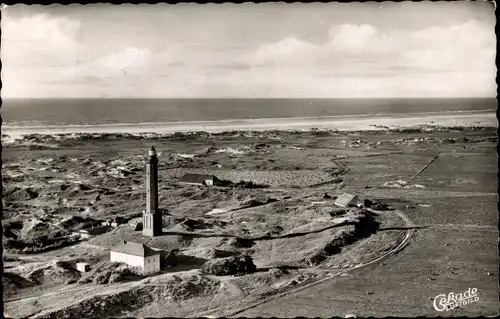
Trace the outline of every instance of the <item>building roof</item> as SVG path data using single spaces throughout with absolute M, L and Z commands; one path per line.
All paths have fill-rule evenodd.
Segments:
M 342 193 L 335 201 L 334 204 L 338 206 L 345 207 L 350 206 L 348 205 L 359 198 L 355 195 L 346 193 Z
M 191 183 L 202 183 L 206 180 L 214 180 L 217 178 L 213 175 L 203 174 L 185 174 L 185 175 L 181 177 L 180 181 L 182 182 Z
M 121 244 L 111 249 L 111 251 L 142 257 L 147 257 L 155 255 L 160 254 L 160 252 L 152 249 L 144 244 L 137 243 L 128 241 L 123 241 Z
M 108 228 L 108 226 L 99 226 L 101 227 L 96 227 L 85 229 L 79 230 L 79 233 L 98 234 L 105 232 Z

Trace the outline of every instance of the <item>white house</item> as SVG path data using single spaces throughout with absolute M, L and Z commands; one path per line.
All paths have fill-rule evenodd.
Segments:
M 342 193 L 335 201 L 334 204 L 337 206 L 344 207 L 348 207 L 354 202 L 358 200 L 358 197 L 355 195 L 350 194 L 346 193 Z
M 88 272 L 90 270 L 90 266 L 89 264 L 84 262 L 79 262 L 81 263 L 77 263 L 76 266 L 77 270 L 81 272 Z
M 160 270 L 160 255 L 161 251 L 153 249 L 145 245 L 128 241 L 123 241 L 121 244 L 115 247 L 110 250 L 110 261 L 124 263 L 128 265 L 133 269 L 145 274 L 157 272 Z

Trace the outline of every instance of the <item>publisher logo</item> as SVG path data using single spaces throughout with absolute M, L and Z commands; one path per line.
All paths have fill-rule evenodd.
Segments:
M 442 312 L 443 311 L 449 311 L 465 305 L 479 301 L 478 293 L 477 292 L 477 288 L 468 288 L 465 292 L 461 293 L 455 293 L 451 292 L 447 295 L 445 294 L 441 294 L 435 297 L 434 300 L 433 305 L 436 311 Z

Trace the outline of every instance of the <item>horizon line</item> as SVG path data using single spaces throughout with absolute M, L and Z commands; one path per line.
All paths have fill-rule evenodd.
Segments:
M 312 100 L 346 100 L 389 99 L 498 99 L 498 96 L 470 96 L 448 97 L 445 96 L 441 97 L 264 97 L 218 97 L 1 97 L 1 101 L 12 100 L 37 100 L 48 99 L 57 100 L 55 99 L 64 100 L 78 99 L 81 100 L 155 100 L 222 100 L 226 99 L 241 100 Z

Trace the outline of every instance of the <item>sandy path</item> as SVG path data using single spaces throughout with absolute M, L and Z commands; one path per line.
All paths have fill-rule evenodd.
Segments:
M 244 311 L 274 299 L 288 295 L 320 283 L 328 279 L 342 274 L 352 270 L 357 269 L 378 261 L 383 258 L 403 248 L 406 242 L 411 234 L 412 230 L 408 230 L 405 237 L 395 248 L 381 256 L 367 263 L 363 263 L 349 268 L 340 269 L 324 268 L 307 269 L 305 268 L 301 270 L 323 272 L 329 273 L 329 277 L 305 285 L 297 288 L 286 291 L 264 300 L 260 300 L 250 305 L 246 305 L 244 309 L 239 308 L 237 312 Z M 55 305 L 45 306 L 42 310 L 30 315 L 30 317 L 39 315 L 45 311 L 51 311 L 56 308 L 71 304 L 86 296 L 93 295 L 90 291 L 93 288 L 85 287 L 69 287 L 66 289 L 61 290 L 27 298 L 18 298 L 3 301 L 7 303 L 26 302 L 32 299 L 37 299 L 52 296 L 57 296 L 66 293 L 67 291 L 68 297 Z M 129 286 L 139 285 L 139 283 L 126 283 L 125 285 L 121 284 L 113 285 L 112 286 L 120 289 L 124 289 Z M 397 215 L 404 220 L 411 226 L 412 224 L 402 212 L 395 211 Z M 378 214 L 386 214 L 386 212 L 373 211 Z M 341 225 L 333 225 L 326 228 L 336 227 Z M 314 232 L 323 231 L 326 229 L 311 231 Z M 110 287 L 106 287 L 107 290 L 111 289 Z M 284 237 L 290 236 L 289 234 Z
M 404 239 L 396 246 L 388 252 L 376 258 L 364 263 L 345 269 L 340 270 L 330 276 L 311 283 L 273 296 L 251 305 L 247 305 L 245 308 L 236 310 L 224 315 L 226 317 L 235 316 L 260 305 L 267 303 L 272 300 L 276 300 L 285 296 L 294 294 L 298 292 L 330 280 L 343 274 L 347 274 L 348 272 L 368 266 L 378 262 L 400 251 L 406 247 L 414 231 L 413 229 L 409 228 L 406 232 Z M 404 220 L 407 226 L 410 227 L 414 225 L 412 221 L 401 211 L 397 210 L 395 212 L 400 218 Z M 334 270 L 329 268 L 317 268 L 316 271 L 326 271 L 330 272 Z M 376 214 L 381 214 L 386 213 L 377 211 Z
M 250 131 L 300 129 L 309 129 L 313 128 L 324 129 L 335 129 L 343 131 L 384 130 L 382 126 L 389 127 L 397 127 L 422 125 L 457 126 L 482 126 L 497 127 L 497 121 L 495 111 L 468 111 L 466 112 L 441 112 L 421 114 L 417 113 L 394 116 L 339 116 L 312 118 L 285 118 L 263 119 L 185 122 L 155 123 L 146 123 L 136 124 L 132 123 L 114 124 L 92 125 L 44 126 L 36 126 L 24 127 L 3 125 L 2 131 L 14 138 L 24 134 L 51 134 L 74 133 L 143 133 L 152 132 L 165 134 L 179 132 L 204 131 L 208 132 L 239 131 Z
M 402 211 L 396 210 L 389 213 L 381 211 L 369 210 L 378 214 L 397 214 L 405 223 L 408 228 L 402 241 L 389 251 L 384 254 L 369 261 L 351 267 L 338 270 L 331 268 L 319 268 L 321 267 L 304 269 L 301 270 L 324 272 L 330 273 L 327 277 L 320 279 L 293 289 L 287 290 L 281 293 L 278 293 L 250 304 L 245 304 L 245 306 L 234 309 L 228 313 L 218 313 L 217 310 L 210 310 L 202 313 L 198 313 L 197 316 L 218 317 L 232 317 L 262 305 L 270 302 L 270 301 L 279 299 L 313 287 L 322 283 L 344 275 L 350 272 L 376 263 L 392 255 L 397 253 L 406 247 L 414 231 L 412 228 L 415 224 Z
M 427 226 L 415 231 L 410 244 L 403 251 L 392 255 L 383 263 L 374 263 L 348 277 L 332 277 L 305 288 L 270 299 L 256 305 L 252 305 L 231 315 L 250 317 L 260 316 L 267 317 L 279 317 L 302 316 L 310 317 L 341 316 L 348 314 L 364 317 L 376 315 L 383 316 L 466 316 L 491 315 L 498 312 L 498 257 L 495 253 L 498 239 L 498 228 L 485 219 L 481 211 L 485 209 L 477 205 L 477 211 L 469 212 L 466 206 L 456 213 L 451 204 L 446 216 L 446 220 L 440 223 L 430 223 L 423 216 L 423 210 L 415 210 L 407 212 L 416 223 Z M 459 292 L 474 286 L 480 291 L 479 302 L 468 305 L 449 313 L 437 312 L 432 305 L 432 299 L 440 293 Z M 427 198 L 446 197 L 452 198 L 460 196 L 467 197 L 475 196 L 479 199 L 484 193 L 436 191 L 425 193 L 420 190 L 412 190 Z M 492 206 L 488 216 L 495 214 L 496 209 Z M 462 215 L 462 219 L 454 219 L 455 215 Z M 384 190 L 369 190 L 375 193 Z M 464 212 L 471 218 L 463 217 Z M 401 194 L 409 191 L 399 190 Z M 493 192 L 488 195 L 497 197 Z

